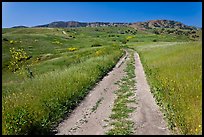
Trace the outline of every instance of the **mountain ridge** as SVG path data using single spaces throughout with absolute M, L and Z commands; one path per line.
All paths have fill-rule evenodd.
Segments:
M 127 26 L 135 28 L 135 29 L 144 30 L 158 28 L 168 28 L 181 29 L 194 30 L 199 29 L 198 27 L 185 25 L 186 24 L 177 21 L 171 20 L 167 20 L 163 19 L 165 20 L 150 20 L 142 22 L 125 23 L 119 22 L 88 22 L 70 21 L 55 21 L 47 24 L 39 25 L 31 27 L 32 28 L 40 27 L 57 28 L 66 28 L 83 27 L 91 27 L 108 26 Z M 21 28 L 21 26 L 15 26 L 11 28 Z M 24 28 L 27 26 L 23 26 Z

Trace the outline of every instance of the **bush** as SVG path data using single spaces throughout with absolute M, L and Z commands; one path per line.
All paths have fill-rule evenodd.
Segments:
M 6 38 L 3 38 L 3 41 L 10 41 Z
M 160 32 L 156 30 L 154 30 L 154 33 L 158 35 L 159 33 L 160 35 Z
M 91 47 L 98 47 L 103 45 L 96 43 L 94 44 L 92 44 Z
M 125 39 L 121 41 L 123 43 L 121 44 L 126 44 L 127 43 L 127 39 Z

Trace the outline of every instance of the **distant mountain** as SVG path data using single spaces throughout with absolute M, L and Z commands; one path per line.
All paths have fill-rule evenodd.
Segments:
M 66 22 L 60 21 L 56 22 L 53 22 L 48 24 L 35 26 L 33 27 L 42 27 L 57 28 L 62 28 L 77 27 L 85 27 L 86 25 L 86 23 L 84 23 L 73 21 Z
M 180 22 L 175 21 L 171 20 L 151 20 L 149 21 L 144 22 L 126 23 L 121 23 L 99 22 L 84 22 L 70 21 L 66 22 L 62 21 L 58 21 L 47 24 L 34 26 L 35 27 L 40 27 L 57 28 L 63 28 L 80 27 L 90 27 L 107 26 L 129 26 L 137 29 L 144 30 L 156 28 L 168 28 L 181 29 L 194 30 L 198 29 L 197 27 L 189 26 L 186 25 Z M 28 28 L 25 26 L 16 26 L 12 28 Z
M 129 25 L 129 23 L 117 23 L 101 22 L 93 22 L 89 23 L 85 22 L 69 21 L 67 22 L 61 21 L 57 21 L 59 22 L 53 22 L 49 24 L 34 26 L 35 27 L 43 27 L 58 28 L 63 28 L 78 27 L 90 27 L 105 26 L 109 26 L 124 25 Z
M 198 28 L 192 26 L 188 26 L 180 22 L 175 21 L 171 20 L 149 20 L 151 21 L 143 22 L 139 22 L 133 23 L 130 25 L 131 27 L 143 30 L 157 28 L 168 28 L 181 29 L 194 30 Z
M 14 28 L 29 28 L 26 26 L 13 26 L 15 27 L 11 27 Z

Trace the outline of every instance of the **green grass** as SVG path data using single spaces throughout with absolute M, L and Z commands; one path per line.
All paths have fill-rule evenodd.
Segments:
M 128 45 L 132 48 L 138 51 L 145 69 L 151 89 L 159 104 L 166 111 L 164 111 L 169 123 L 169 127 L 172 129 L 178 128 L 179 134 L 202 134 L 202 42 L 185 42 L 177 43 L 160 43 L 152 44 L 148 43 L 134 44 Z
M 116 91 L 117 98 L 116 99 L 114 102 L 114 104 L 110 118 L 113 119 L 113 122 L 109 123 L 112 125 L 112 128 L 105 134 L 110 135 L 131 135 L 133 132 L 133 127 L 134 123 L 130 120 L 129 119 L 129 115 L 135 110 L 127 105 L 130 103 L 135 103 L 135 100 L 130 98 L 134 95 L 134 88 L 135 82 L 134 77 L 135 79 L 134 66 L 134 62 L 133 55 L 132 53 L 130 59 L 128 62 L 125 71 L 127 75 L 123 77 L 119 83 L 119 87 L 120 86 L 118 91 Z
M 65 112 L 70 111 L 87 93 L 90 88 L 101 78 L 115 65 L 119 58 L 122 54 L 122 50 L 115 50 L 111 52 L 111 54 L 104 53 L 104 56 L 98 57 L 93 57 L 83 62 L 68 68 L 62 71 L 51 72 L 38 76 L 31 80 L 26 81 L 20 85 L 15 84 L 17 85 L 9 90 L 16 90 L 13 93 L 8 95 L 3 98 L 2 110 L 3 134 L 49 134 L 51 126 L 63 116 Z

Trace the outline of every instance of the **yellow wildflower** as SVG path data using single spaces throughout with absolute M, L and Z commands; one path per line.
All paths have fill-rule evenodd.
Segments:
M 67 51 L 74 51 L 78 49 L 76 48 L 71 47 L 67 49 L 69 50 Z
M 200 128 L 201 126 L 202 125 L 197 126 Z
M 15 42 L 12 40 L 10 40 L 10 44 L 13 44 Z

